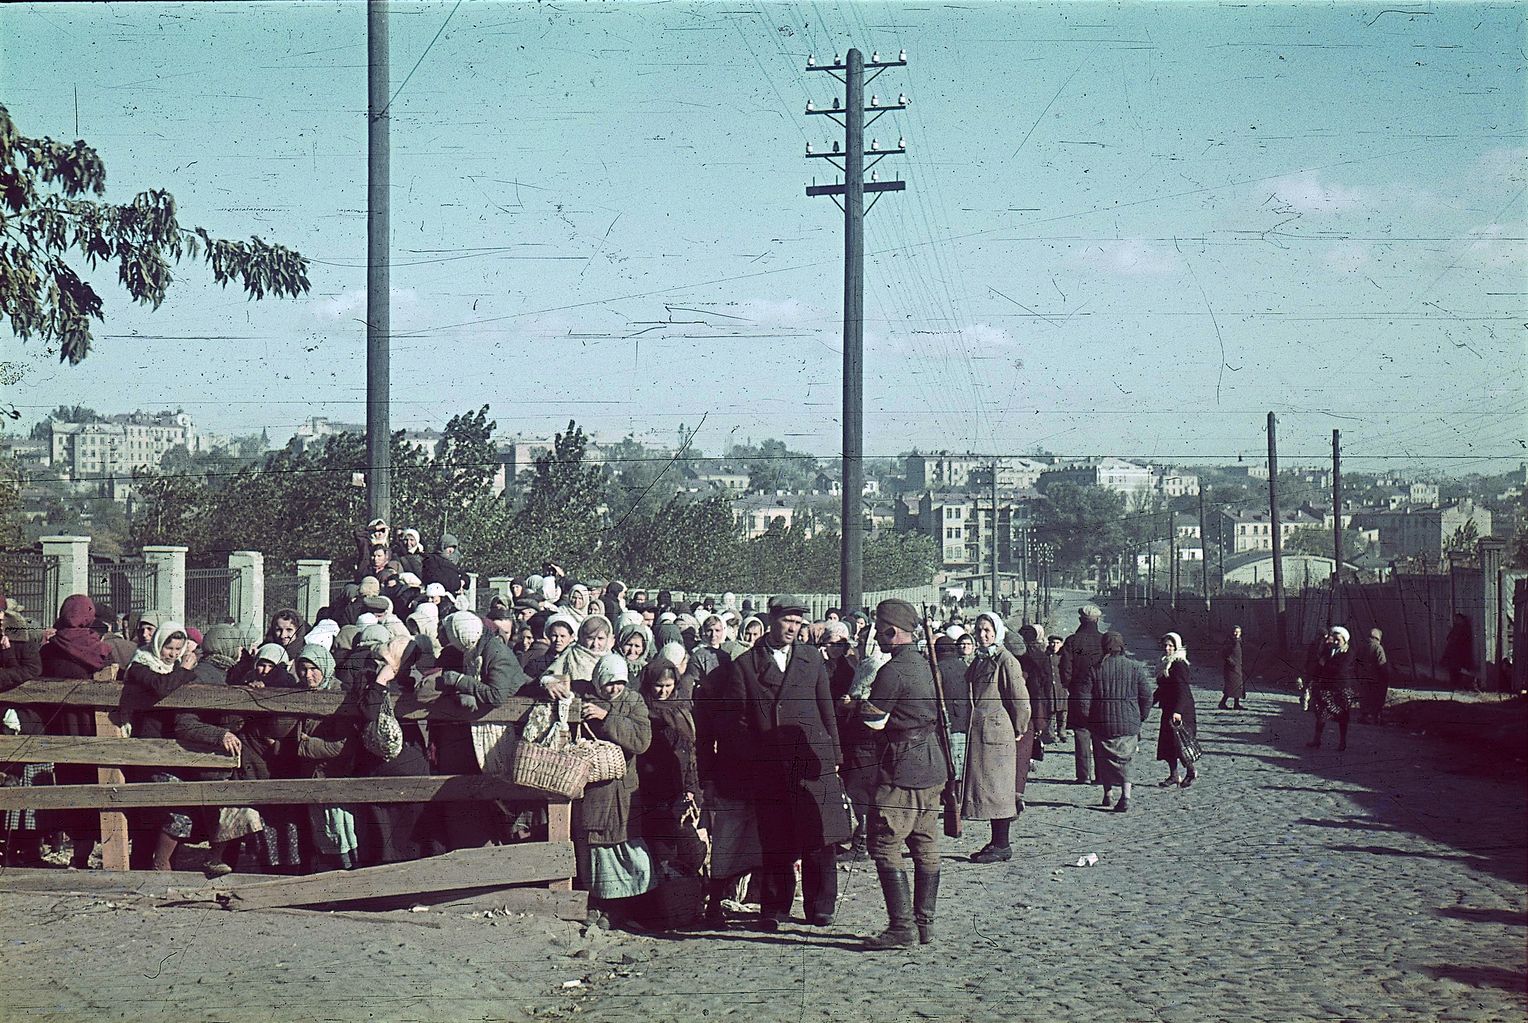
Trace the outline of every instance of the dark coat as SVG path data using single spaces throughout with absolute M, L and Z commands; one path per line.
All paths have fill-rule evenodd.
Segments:
M 1149 713 L 1153 700 L 1153 691 L 1145 665 L 1122 655 L 1107 656 L 1090 673 L 1087 684 L 1082 687 L 1079 695 L 1086 725 L 1094 739 L 1105 739 L 1138 734 Z
M 1231 639 L 1225 646 L 1222 651 L 1223 697 L 1229 699 L 1243 700 L 1246 694 L 1243 667 L 1243 647 L 1241 639 Z
M 13 640 L 9 649 L 0 650 L 0 693 L 15 688 L 25 682 L 42 677 L 42 664 L 37 643 L 27 640 Z M 43 717 L 35 707 L 18 705 L 13 708 L 21 722 L 21 734 L 41 734 L 43 730 Z M 0 710 L 7 709 L 0 704 Z
M 1352 649 L 1335 652 L 1329 651 L 1319 660 L 1311 686 L 1312 705 L 1317 714 L 1335 717 L 1347 712 L 1358 705 L 1357 676 L 1355 658 Z
M 1153 702 L 1162 708 L 1162 718 L 1159 726 L 1157 755 L 1156 759 L 1171 762 L 1181 759 L 1179 745 L 1171 720 L 1174 713 L 1181 714 L 1182 726 L 1191 737 L 1197 734 L 1197 726 L 1189 667 L 1186 661 L 1176 660 L 1171 663 L 1167 675 L 1158 677 Z
M 442 552 L 437 551 L 424 555 L 421 578 L 426 587 L 433 582 L 441 584 L 449 594 L 455 594 L 466 586 L 467 580 L 460 566 L 449 558 Z
M 1102 638 L 1097 621 L 1084 621 L 1079 623 L 1078 629 L 1064 641 L 1059 664 L 1061 683 L 1068 693 L 1068 718 L 1084 720 L 1086 715 L 1081 711 L 1077 698 L 1091 671 L 1103 659 Z
M 938 660 L 939 669 L 949 728 L 952 733 L 964 733 L 968 732 L 971 713 L 969 693 L 964 681 L 967 664 L 956 654 Z
M 878 784 L 910 789 L 921 789 L 942 786 L 948 777 L 938 733 L 936 699 L 931 668 L 913 643 L 893 648 L 889 659 L 877 672 L 870 688 L 869 703 L 890 715 L 886 727 L 877 734 Z
M 435 681 L 436 688 L 443 693 L 456 693 L 473 702 L 475 711 L 502 705 L 507 697 L 517 692 L 530 680 L 507 644 L 493 631 L 485 628 L 484 633 L 470 652 L 448 647 L 443 650 L 436 662 L 442 671 Z
M 1032 725 L 1037 734 L 1047 731 L 1054 712 L 1051 679 L 1051 660 L 1045 643 L 1029 644 L 1023 656 L 1019 657 L 1031 705 Z
M 43 644 L 39 652 L 41 677 L 65 679 L 91 679 L 95 673 L 90 667 L 71 656 L 68 651 L 49 641 Z M 46 733 L 52 735 L 94 735 L 94 711 L 88 708 L 57 707 L 46 714 L 45 725 Z M 90 781 L 83 783 L 94 783 L 95 767 L 89 767 Z
M 639 780 L 636 758 L 648 750 L 651 743 L 651 723 L 645 701 L 629 686 L 621 690 L 613 700 L 607 699 L 588 682 L 574 682 L 574 692 L 586 702 L 605 707 L 608 716 L 601 720 L 584 722 L 596 738 L 613 742 L 625 751 L 626 771 L 622 778 L 590 784 L 585 788 L 581 809 L 581 825 L 591 845 L 616 845 L 628 841 L 632 794 L 638 790 Z
M 752 798 L 766 852 L 799 856 L 847 839 L 852 832 L 837 771 L 841 756 L 836 716 L 825 662 L 814 648 L 791 643 L 785 671 L 781 672 L 764 640 L 734 660 L 723 681 L 701 697 L 710 707 L 712 748 L 710 777 L 720 793 Z

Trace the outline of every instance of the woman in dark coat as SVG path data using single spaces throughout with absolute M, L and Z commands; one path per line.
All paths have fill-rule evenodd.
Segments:
M 1180 725 L 1188 736 L 1196 738 L 1197 726 L 1188 660 L 1181 636 L 1173 631 L 1162 636 L 1163 657 L 1157 671 L 1157 688 L 1152 702 L 1161 708 L 1162 718 L 1159 728 L 1156 759 L 1167 762 L 1170 772 L 1168 778 L 1159 783 L 1159 787 L 1190 786 L 1197 780 L 1198 772 L 1195 764 L 1184 757 L 1173 725 Z M 1186 769 L 1181 783 L 1179 777 L 1179 763 Z
M 160 623 L 150 641 L 138 651 L 124 676 L 124 700 L 158 701 L 195 680 L 195 654 L 186 650 L 186 628 L 174 621 Z M 171 859 L 179 843 L 190 838 L 197 827 L 210 838 L 215 830 L 218 810 L 214 806 L 153 811 L 140 817 L 132 854 L 142 864 L 152 836 L 152 869 L 160 871 L 171 871 Z M 134 713 L 133 737 L 151 739 L 172 737 L 196 750 L 223 752 L 238 758 L 242 753 L 242 742 L 235 733 L 194 713 L 148 710 Z M 226 778 L 228 773 L 177 769 L 178 774 L 163 769 L 141 768 L 134 780 L 157 782 Z
M 404 659 L 413 641 L 407 638 L 397 638 L 389 642 L 366 647 L 370 662 L 349 694 L 357 702 L 361 713 L 348 744 L 350 750 L 339 759 L 349 759 L 348 777 L 390 777 L 430 775 L 424 734 L 416 721 L 401 722 L 402 746 L 391 756 L 365 741 L 365 736 L 383 716 L 390 716 L 390 686 L 402 676 Z M 429 838 L 421 820 L 428 803 L 358 805 L 353 808 L 360 865 L 367 866 L 418 858 L 423 840 Z M 329 777 L 338 775 L 337 771 L 326 771 Z
M 640 831 L 656 863 L 674 862 L 682 851 L 680 824 L 684 814 L 701 803 L 701 788 L 696 762 L 696 728 L 691 701 L 682 698 L 677 691 L 680 672 L 672 662 L 660 658 L 649 662 L 644 668 L 641 677 L 641 693 L 651 722 L 651 741 L 648 749 L 637 757 L 636 764 L 640 786 Z
M 1449 670 L 1451 686 L 1456 690 L 1471 688 L 1477 691 L 1481 689 L 1480 681 L 1475 675 L 1476 664 L 1474 638 L 1470 620 L 1464 613 L 1455 613 L 1450 629 L 1445 638 L 1440 664 Z
M 40 677 L 41 667 L 38 646 L 24 631 L 25 624 L 17 612 L 4 610 L 4 600 L 0 597 L 0 616 L 4 621 L 4 630 L 0 632 L 0 692 Z M 41 844 L 44 826 L 56 827 L 49 818 L 30 809 L 16 809 L 0 814 L 0 840 L 4 844 L 6 865 L 30 865 L 41 861 Z M 43 733 L 42 717 L 35 708 L 24 706 L 6 706 L 0 702 L 0 709 L 9 721 L 0 732 L 34 735 Z M 51 763 L 7 763 L 0 763 L 6 784 L 33 785 L 53 775 L 56 766 Z
M 1336 719 L 1339 731 L 1339 751 L 1345 750 L 1351 711 L 1358 703 L 1357 676 L 1349 631 L 1340 625 L 1327 630 L 1328 641 L 1324 655 L 1319 659 L 1311 686 L 1311 708 L 1314 714 L 1315 728 L 1312 740 L 1305 745 L 1310 748 L 1319 748 L 1327 719 Z
M 41 676 L 49 678 L 88 680 L 106 680 L 116 675 L 113 651 L 96 627 L 98 610 L 86 594 L 74 594 L 65 599 L 60 609 L 54 634 L 39 650 Z M 67 832 L 71 840 L 71 865 L 82 870 L 87 866 L 99 827 L 97 813 L 86 810 L 54 811 L 49 827 L 56 831 Z M 93 709 L 61 706 L 50 710 L 44 720 L 44 733 L 51 735 L 80 736 L 95 735 Z M 53 773 L 57 784 L 97 784 L 99 771 L 95 765 L 57 764 Z M 56 835 L 54 849 L 60 848 Z
M 571 681 L 572 693 L 581 698 L 582 722 L 596 738 L 617 744 L 625 754 L 625 771 L 622 777 L 589 784 L 574 809 L 573 832 L 580 876 L 589 890 L 591 922 L 598 922 L 602 913 L 624 914 L 614 903 L 646 893 L 653 885 L 652 863 L 645 848 L 635 843 L 630 827 L 632 798 L 639 786 L 639 772 L 634 760 L 649 749 L 652 735 L 650 718 L 644 699 L 627 686 L 627 662 L 621 654 L 605 653 L 595 662 L 592 679 Z
M 1235 626 L 1229 639 L 1222 651 L 1223 694 L 1218 709 L 1227 709 L 1228 701 L 1234 701 L 1234 709 L 1243 709 L 1241 701 L 1245 698 L 1245 686 L 1243 664 L 1242 630 L 1240 626 Z

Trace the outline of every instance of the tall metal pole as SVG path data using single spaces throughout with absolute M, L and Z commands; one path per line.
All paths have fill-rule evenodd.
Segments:
M 1201 486 L 1198 493 L 1201 560 L 1201 587 L 1204 599 L 1205 608 L 1208 612 L 1210 605 L 1210 599 L 1208 553 L 1209 548 L 1205 512 L 1204 488 Z
M 863 184 L 864 60 L 858 48 L 848 50 L 845 69 L 846 93 L 845 113 L 844 270 L 843 417 L 842 429 L 843 479 L 841 558 L 841 584 L 843 608 L 857 611 L 862 605 L 862 581 L 863 521 L 860 509 L 863 487 Z
M 1028 565 L 1030 554 L 1030 527 L 1026 524 L 1023 528 L 1021 535 L 1021 544 L 1019 562 L 1022 618 L 1029 622 Z
M 1334 592 L 1340 584 L 1344 554 L 1343 547 L 1341 514 L 1342 508 L 1340 459 L 1340 430 L 1334 429 L 1332 433 L 1332 454 L 1333 526 L 1334 563 L 1333 582 Z
M 1287 651 L 1286 621 L 1281 534 L 1281 523 L 1278 498 L 1278 472 L 1276 434 L 1276 420 L 1273 412 L 1268 412 L 1267 419 L 1268 460 L 1271 546 L 1273 567 L 1273 591 L 1275 612 L 1277 649 L 1281 654 Z
M 997 464 L 994 460 L 991 467 L 992 476 L 990 489 L 992 513 L 990 577 L 993 610 L 999 613 L 998 578 L 998 527 Z
M 1175 513 L 1170 507 L 1167 511 L 1167 526 L 1169 550 L 1168 576 L 1169 588 L 1169 606 L 1173 609 L 1177 609 L 1177 599 L 1179 582 L 1178 577 L 1179 572 L 1176 533 Z
M 366 486 L 369 517 L 389 519 L 391 495 L 390 438 L 390 224 L 389 201 L 390 173 L 388 5 L 382 0 L 368 0 L 368 92 L 367 347 L 367 457 Z

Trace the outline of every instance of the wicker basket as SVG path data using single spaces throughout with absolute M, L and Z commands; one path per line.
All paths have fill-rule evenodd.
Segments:
M 626 773 L 626 758 L 624 750 L 615 743 L 594 738 L 585 725 L 580 724 L 578 737 L 567 748 L 567 752 L 584 759 L 591 765 L 587 782 L 592 783 L 621 779 Z
M 509 777 L 515 784 L 556 794 L 572 799 L 581 797 L 590 775 L 590 760 L 570 751 L 555 750 L 533 742 L 520 741 L 516 743 L 509 761 Z

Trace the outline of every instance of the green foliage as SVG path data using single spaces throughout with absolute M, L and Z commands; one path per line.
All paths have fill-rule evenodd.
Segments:
M 173 280 L 170 265 L 184 258 L 204 258 L 220 285 L 237 280 L 251 299 L 272 295 L 294 297 L 308 292 L 307 261 L 298 252 L 254 238 L 246 242 L 213 238 L 205 229 L 181 227 L 172 195 L 160 188 L 142 192 L 124 205 L 100 200 L 106 189 L 105 165 L 98 153 L 81 139 L 72 143 L 22 136 L 5 108 L 0 105 L 0 308 L 18 339 L 39 338 L 63 360 L 75 365 L 87 356 L 93 340 L 91 322 L 104 318 L 102 298 L 65 257 L 70 256 L 92 271 L 102 263 L 116 263 L 118 281 L 135 301 L 157 309 Z
M 583 464 L 588 438 L 571 420 L 566 432 L 555 435 L 553 449 L 536 458 L 524 504 L 514 521 L 515 553 L 529 557 L 538 564 L 547 559 L 565 567 L 588 565 L 595 570 L 597 552 L 603 538 L 604 496 L 604 477 L 600 468 Z
M 1451 536 L 1444 543 L 1444 550 L 1472 553 L 1476 551 L 1480 536 L 1478 528 L 1473 517 L 1457 528 Z
M 772 492 L 778 490 L 808 490 L 816 474 L 817 459 L 809 454 L 791 451 L 783 441 L 767 439 L 756 445 L 733 445 L 728 457 L 736 459 L 745 459 L 750 476 L 749 489 L 755 492 Z
M 1059 567 L 1084 568 L 1093 564 L 1093 557 L 1099 553 L 1107 556 L 1126 547 L 1127 539 L 1124 527 L 1125 495 L 1100 486 L 1059 483 L 1048 488 L 1035 513 L 1035 540 L 1055 545 Z M 1143 514 L 1131 520 L 1137 523 L 1147 521 L 1147 516 Z
M 1330 558 L 1334 555 L 1332 531 L 1328 528 L 1310 526 L 1293 530 L 1282 540 L 1282 551 L 1287 554 L 1302 554 Z M 1367 548 L 1367 543 L 1358 531 L 1346 528 L 1343 532 L 1343 561 L 1349 561 L 1363 553 Z

